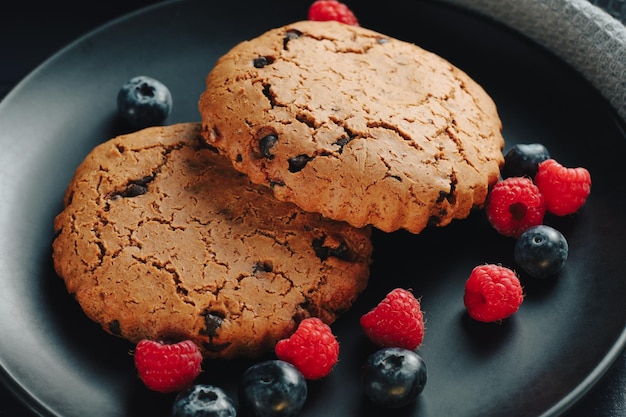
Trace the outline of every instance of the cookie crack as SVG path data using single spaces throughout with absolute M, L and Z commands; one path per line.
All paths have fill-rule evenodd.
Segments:
M 455 91 L 451 90 L 449 94 L 440 101 L 440 103 L 447 112 L 447 114 L 441 115 L 447 120 L 447 126 L 440 130 L 441 135 L 445 135 L 447 137 L 454 143 L 457 150 L 463 161 L 464 162 L 475 171 L 480 173 L 480 169 L 474 165 L 470 158 L 468 157 L 461 140 L 458 136 L 457 129 L 457 123 L 455 118 L 453 109 L 446 105 L 448 100 L 454 97 Z M 458 83 L 460 90 L 470 97 L 482 114 L 482 109 L 477 105 L 479 104 L 469 91 L 468 91 L 464 81 L 455 75 L 453 75 L 454 78 Z M 471 118 L 466 119 L 481 131 L 479 124 Z M 460 131 L 458 132 L 463 132 L 470 136 L 469 132 Z
M 169 157 L 171 153 L 184 147 L 187 144 L 180 143 L 169 145 L 160 144 L 151 146 L 147 146 L 138 150 L 129 150 L 121 144 L 116 145 L 120 153 L 128 152 L 138 154 L 146 150 L 157 148 L 162 148 L 162 160 L 153 168 L 149 174 L 136 178 L 132 178 L 112 191 L 104 193 L 104 200 L 108 202 L 104 206 L 104 211 L 110 210 L 109 201 L 114 201 L 121 198 L 131 198 L 140 196 L 147 193 L 151 183 L 155 181 L 157 177 L 161 172 L 164 166 L 168 163 Z M 100 167 L 100 171 L 105 172 L 109 172 L 104 167 Z M 97 187 L 101 187 L 101 181 L 99 181 Z
M 455 145 L 459 154 L 462 158 L 465 163 L 477 172 L 479 172 L 479 170 L 472 162 L 468 157 L 463 146 L 462 141 L 458 138 L 457 133 L 454 128 L 456 124 L 454 118 L 451 123 L 445 130 L 446 135 Z
M 407 142 L 410 146 L 420 151 L 424 150 L 413 138 L 409 133 L 405 132 L 397 126 L 391 123 L 379 120 L 375 121 L 370 121 L 365 125 L 369 128 L 374 129 L 374 128 L 383 129 L 390 131 L 398 136 L 403 140 Z
M 263 83 L 262 86 L 262 94 L 265 96 L 269 103 L 271 108 L 273 109 L 277 107 L 282 106 L 277 101 L 277 96 L 272 90 L 272 85 L 269 83 Z
M 301 111 L 297 111 L 295 116 L 296 120 L 304 124 L 312 129 L 317 129 L 320 127 L 320 123 L 316 121 L 315 117 L 309 112 L 303 111 L 305 110 L 299 110 Z
M 203 239 L 204 242 L 207 248 L 207 255 L 210 257 L 210 262 L 209 262 L 205 262 L 203 266 L 206 268 L 207 267 L 209 263 L 212 263 L 218 266 L 225 268 L 227 275 L 230 271 L 230 267 L 228 263 L 223 261 L 220 261 L 215 251 L 209 250 L 208 249 L 209 248 L 211 244 L 205 239 Z
M 103 239 L 101 235 L 100 227 L 105 226 L 108 222 L 101 213 L 97 213 L 97 222 L 93 226 L 91 231 L 94 237 L 94 242 L 98 248 L 99 252 L 97 259 L 98 262 L 90 267 L 90 271 L 91 273 L 95 272 L 98 268 L 102 266 L 107 255 L 107 251 Z M 113 254 L 109 256 L 114 257 Z
M 284 272 L 274 270 L 271 274 L 273 275 L 273 279 L 279 278 L 285 280 L 288 284 L 285 289 L 281 291 L 277 290 L 272 291 L 272 287 L 269 286 L 265 287 L 265 292 L 269 294 L 277 294 L 283 297 L 290 293 L 296 287 L 294 281 L 287 276 Z
M 401 176 L 397 174 L 393 174 L 394 169 L 392 166 L 385 158 L 381 157 L 380 159 L 383 164 L 386 168 L 386 172 L 384 178 L 391 178 L 400 182 L 402 182 L 403 181 Z
M 162 262 L 156 258 L 151 256 L 148 256 L 144 258 L 136 255 L 131 255 L 134 260 L 138 262 L 149 266 L 160 271 L 164 271 L 170 275 L 176 293 L 183 302 L 192 306 L 195 306 L 195 302 L 189 296 L 189 291 L 185 286 L 178 272 L 169 260 L 164 262 Z
M 350 46 L 340 47 L 341 43 L 335 38 L 322 35 L 314 35 L 310 33 L 305 33 L 304 37 L 311 39 L 318 42 L 329 41 L 333 46 L 332 52 L 344 54 L 366 54 L 377 45 L 382 45 L 388 42 L 388 39 L 380 36 L 367 35 L 361 34 L 357 35 L 356 32 L 353 36 L 353 40 L 359 37 L 373 41 L 373 43 L 365 43 L 359 46 Z
M 140 220 L 137 224 L 137 228 L 141 228 L 148 223 L 156 223 L 167 226 L 173 231 L 183 231 L 187 228 L 183 225 L 177 225 L 172 224 L 174 223 L 173 219 L 167 219 L 160 217 L 154 216 L 150 217 Z
M 226 270 L 226 274 L 230 274 L 231 267 L 227 261 L 221 261 L 219 258 L 217 252 L 213 248 L 216 240 L 202 233 L 199 237 L 203 244 L 206 251 L 205 253 L 208 258 L 203 265 L 203 278 L 206 278 L 206 282 L 214 283 L 216 281 L 206 276 L 206 268 L 210 265 L 208 264 L 213 264 L 222 267 Z M 197 222 L 204 227 L 210 226 L 212 223 L 211 221 L 203 222 Z M 217 295 L 221 289 L 221 286 L 217 286 L 214 293 L 217 297 Z M 214 290 L 208 290 L 212 292 Z
M 335 141 L 331 144 L 338 147 L 330 153 L 328 150 L 323 150 L 319 153 L 323 156 L 335 156 L 334 151 L 339 155 L 343 153 L 344 147 L 354 140 L 356 139 L 365 137 L 365 135 L 357 132 L 351 129 L 346 123 L 346 122 L 336 117 L 329 117 L 329 121 L 335 125 L 343 130 L 343 134 L 339 135 Z
M 274 233 L 268 230 L 259 230 L 252 232 L 245 237 L 249 238 L 255 236 L 253 235 L 258 235 L 266 237 L 274 241 L 278 245 L 284 248 L 289 252 L 290 256 L 294 256 L 296 253 L 291 247 L 289 243 L 289 237 L 296 235 L 292 232 L 285 232 L 285 238 L 281 239 Z

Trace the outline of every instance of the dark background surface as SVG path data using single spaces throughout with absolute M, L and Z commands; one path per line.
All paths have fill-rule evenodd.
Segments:
M 7 11 L 6 4 L 0 16 L 0 30 L 2 34 L 0 38 L 0 100 L 24 77 L 53 54 L 77 38 L 102 24 L 125 14 L 157 2 L 153 0 L 109 0 L 78 3 L 59 1 L 42 4 L 23 2 L 14 5 L 12 11 Z M 626 354 L 623 353 L 608 373 L 584 399 L 565 416 L 569 417 L 626 417 Z M 6 390 L 0 387 L 0 417 L 29 417 L 34 415 Z

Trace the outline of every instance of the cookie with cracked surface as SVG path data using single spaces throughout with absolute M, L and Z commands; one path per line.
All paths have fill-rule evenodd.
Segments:
M 186 123 L 164 127 L 155 127 L 115 138 L 96 147 L 78 167 L 64 197 L 64 209 L 54 220 L 53 261 L 56 270 L 87 315 L 109 332 L 136 343 L 143 338 L 173 340 L 191 339 L 199 345 L 206 357 L 232 358 L 242 356 L 254 356 L 273 348 L 275 342 L 291 333 L 301 318 L 316 316 L 329 323 L 349 307 L 367 283 L 371 253 L 370 230 L 354 228 L 346 223 L 329 220 L 274 198 L 267 187 L 252 184 L 245 175 L 233 169 L 230 161 L 208 146 L 200 137 L 200 123 Z
M 206 78 L 206 88 L 199 100 L 204 139 L 230 158 L 237 170 L 247 173 L 254 183 L 268 185 L 279 200 L 293 202 L 308 211 L 319 212 L 330 218 L 347 221 L 358 228 L 370 224 L 386 232 L 402 228 L 417 234 L 429 224 L 444 226 L 452 220 L 467 217 L 473 208 L 483 206 L 490 186 L 497 180 L 503 162 L 501 124 L 494 102 L 480 85 L 448 61 L 415 45 L 363 28 L 332 22 L 303 21 L 271 30 L 254 39 L 241 43 L 221 57 Z

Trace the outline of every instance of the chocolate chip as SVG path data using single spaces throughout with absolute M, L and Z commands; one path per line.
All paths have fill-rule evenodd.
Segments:
M 254 265 L 253 269 L 253 273 L 260 272 L 272 272 L 273 270 L 273 265 L 272 261 L 267 260 L 265 261 L 259 261 Z
M 218 336 L 217 332 L 222 325 L 225 317 L 225 314 L 219 311 L 211 311 L 207 310 L 202 313 L 205 323 L 205 328 L 198 333 L 209 336 L 209 342 L 203 343 L 204 348 L 208 351 L 213 352 L 219 352 L 231 345 L 231 342 L 219 343 L 214 343 L 213 338 Z
M 109 198 L 121 197 L 126 198 L 130 198 L 145 194 L 148 190 L 147 186 L 150 182 L 154 180 L 155 176 L 154 175 L 150 175 L 139 179 L 129 181 L 124 190 L 112 193 Z
M 298 38 L 303 34 L 299 31 L 294 29 L 289 29 L 291 30 L 287 31 L 283 40 L 283 49 L 287 51 L 287 45 L 289 41 L 294 40 Z
M 271 64 L 276 60 L 272 57 L 268 56 L 262 56 L 255 58 L 253 61 L 253 65 L 255 68 L 259 68 L 259 69 Z
M 441 218 L 437 216 L 433 215 L 431 215 L 428 220 L 428 225 L 433 226 L 438 226 L 441 222 Z
M 271 152 L 272 147 L 275 145 L 278 140 L 277 136 L 273 134 L 270 134 L 265 136 L 260 140 L 259 144 L 259 148 L 262 156 L 268 159 L 273 159 L 274 155 Z
M 269 185 L 270 189 L 273 189 L 278 186 L 278 187 L 282 187 L 286 185 L 285 184 L 283 181 L 277 180 L 271 180 L 273 181 L 269 181 Z
M 451 204 L 455 204 L 456 200 L 455 190 L 456 188 L 456 179 L 455 176 L 451 182 L 450 188 L 450 192 L 441 191 L 439 192 L 439 196 L 437 200 L 436 199 L 436 203 L 440 203 L 446 200 Z
M 349 261 L 351 257 L 351 254 L 345 242 L 341 242 L 341 243 L 338 247 L 332 248 L 329 249 L 329 255 L 345 261 Z
M 328 257 L 328 248 L 327 248 L 323 246 L 324 240 L 324 238 L 317 238 L 312 241 L 312 246 L 317 257 L 321 259 L 323 261 L 327 259 Z
M 205 330 L 200 333 L 205 334 L 211 338 L 217 336 L 217 332 L 221 326 L 225 317 L 223 313 L 215 311 L 206 311 L 202 314 L 205 322 Z
M 344 146 L 348 144 L 352 139 L 349 137 L 343 137 L 339 139 L 333 144 L 339 146 L 339 151 L 337 151 L 341 154 L 343 151 Z
M 120 324 L 118 320 L 114 320 L 108 323 L 108 330 L 113 334 L 117 336 L 121 336 L 121 328 Z
M 347 245 L 343 241 L 336 245 L 327 245 L 327 240 L 325 236 L 324 237 L 313 239 L 312 246 L 316 255 L 320 260 L 324 261 L 332 256 L 345 261 L 349 261 L 351 258 L 351 254 L 349 249 Z
M 155 175 L 149 175 L 140 179 L 131 181 L 133 183 L 139 185 L 145 186 L 155 179 Z
M 303 154 L 304 155 L 299 155 L 288 159 L 289 171 L 293 173 L 295 173 L 301 171 L 312 158 L 308 156 Z
M 143 185 L 131 183 L 127 187 L 120 195 L 124 197 L 130 198 L 145 194 L 147 191 L 147 187 Z
M 297 312 L 293 317 L 294 321 L 299 322 L 303 319 L 307 317 L 313 316 L 318 317 L 320 314 L 320 309 L 317 303 L 313 301 L 309 296 L 305 296 L 305 300 L 299 304 L 301 311 Z
M 437 226 L 441 224 L 442 219 L 446 218 L 448 214 L 447 210 L 445 208 L 443 209 L 438 210 L 438 212 L 433 214 L 429 217 L 428 224 L 433 226 Z

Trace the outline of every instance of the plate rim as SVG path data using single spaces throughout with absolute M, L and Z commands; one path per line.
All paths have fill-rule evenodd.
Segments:
M 82 35 L 63 47 L 41 63 L 13 86 L 0 102 L 0 112 L 13 101 L 14 96 L 18 95 L 23 87 L 29 84 L 30 80 L 52 62 L 63 57 L 65 53 L 90 38 L 122 22 L 155 9 L 160 9 L 178 3 L 187 3 L 195 0 L 164 0 L 125 14 L 105 23 Z M 555 416 L 569 409 L 588 393 L 606 373 L 617 359 L 626 349 L 626 324 L 620 335 L 591 373 L 567 395 L 540 416 L 544 417 Z M 14 377 L 5 367 L 4 361 L 0 357 L 0 382 L 6 387 L 24 404 L 38 415 L 61 416 L 41 401 L 20 381 Z M 624 120 L 620 119 L 616 122 L 620 128 L 624 129 Z M 430 0 L 431 2 L 445 4 L 447 0 Z M 619 111 L 616 107 L 611 106 L 612 110 Z M 468 12 L 472 10 L 464 7 Z

